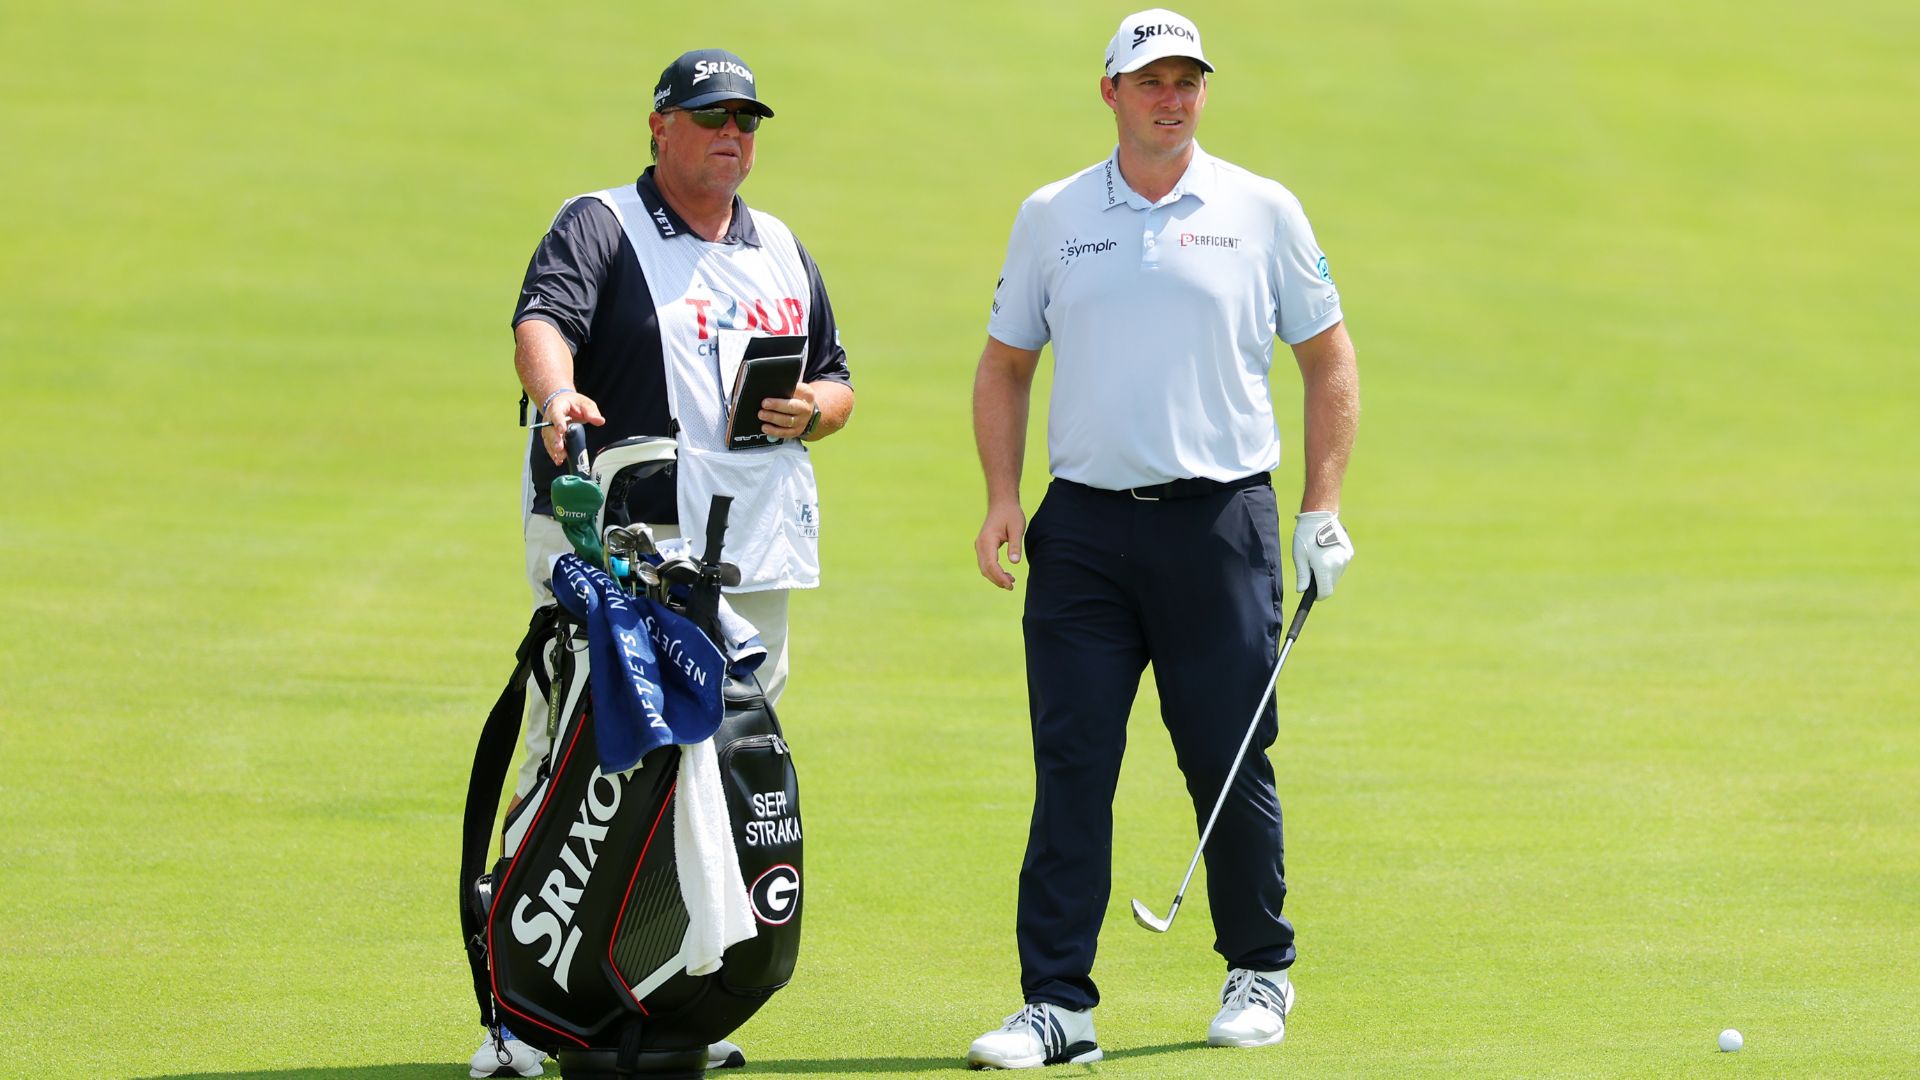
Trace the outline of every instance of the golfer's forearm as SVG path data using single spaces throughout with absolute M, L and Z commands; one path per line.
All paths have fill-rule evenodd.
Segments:
M 1009 500 L 1017 503 L 1023 463 L 1032 376 L 1038 352 L 1027 354 L 990 341 L 976 374 L 973 407 L 974 432 L 990 505 Z
M 1299 353 L 1304 388 L 1303 453 L 1305 472 L 1301 510 L 1339 510 L 1341 489 L 1356 434 L 1360 406 L 1357 367 L 1353 346 L 1342 325 L 1336 327 L 1322 340 L 1317 338 Z
M 1317 400 L 1309 394 L 1305 423 L 1304 448 L 1306 471 L 1301 510 L 1338 510 L 1341 490 L 1357 427 L 1358 393 L 1348 394 L 1331 390 Z
M 542 320 L 529 318 L 515 326 L 515 369 L 523 388 L 536 407 L 555 391 L 573 385 L 573 354 L 565 339 L 553 325 Z
M 1010 395 L 993 397 L 977 391 L 975 401 L 975 438 L 990 504 L 1010 500 L 1017 501 L 1023 465 L 1026 424 L 1026 402 L 1024 398 Z

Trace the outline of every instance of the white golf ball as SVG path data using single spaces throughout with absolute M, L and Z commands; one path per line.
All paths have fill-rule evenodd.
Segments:
M 1718 1038 L 1718 1047 L 1724 1052 L 1732 1052 L 1740 1050 L 1745 1043 L 1739 1030 L 1729 1028 L 1721 1032 Z

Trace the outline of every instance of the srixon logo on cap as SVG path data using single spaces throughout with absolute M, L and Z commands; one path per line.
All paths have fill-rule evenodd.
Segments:
M 692 84 L 697 84 L 712 76 L 719 75 L 736 75 L 750 82 L 754 81 L 753 73 L 742 65 L 729 61 L 710 61 L 702 60 L 695 63 L 695 73 L 691 81 Z
M 1171 34 L 1192 41 L 1197 40 L 1194 31 L 1187 27 L 1176 24 L 1163 24 L 1141 24 L 1134 27 L 1134 37 L 1131 45 L 1136 48 L 1151 37 L 1163 34 Z

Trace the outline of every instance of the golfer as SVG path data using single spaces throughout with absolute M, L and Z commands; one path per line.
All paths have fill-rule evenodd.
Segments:
M 575 423 L 587 425 L 590 452 L 632 435 L 675 436 L 676 470 L 635 484 L 626 505 L 632 520 L 650 523 L 657 537 L 703 536 L 706 509 L 714 492 L 735 496 L 726 550 L 743 578 L 727 595 L 734 610 L 756 626 L 769 655 L 758 673 L 770 702 L 778 699 L 787 679 L 788 590 L 817 586 L 819 509 L 807 446 L 844 428 L 855 403 L 846 358 L 819 268 L 787 227 L 771 214 L 749 208 L 736 193 L 754 166 L 757 128 L 775 112 L 757 97 L 755 74 L 741 57 L 720 49 L 684 53 L 664 70 L 654 91 L 649 122 L 653 163 L 635 182 L 567 200 L 532 256 L 513 318 L 516 372 L 545 425 L 530 442 L 523 484 L 526 564 L 535 606 L 554 602 L 549 589 L 550 559 L 573 549 L 552 514 L 547 492 L 564 458 L 564 432 Z M 771 447 L 729 452 L 724 439 L 729 387 L 720 383 L 720 356 L 743 337 L 768 334 L 804 335 L 806 362 L 793 396 L 740 404 L 756 410 L 762 432 L 783 441 Z M 541 1054 L 503 1029 L 490 1033 L 472 1062 L 474 1076 L 539 1075 Z M 532 790 L 547 748 L 544 701 L 530 690 L 517 798 Z M 715 1065 L 738 1057 L 738 1049 L 724 1042 L 712 1048 Z
M 1023 623 L 1037 790 L 1019 884 L 1017 935 L 1024 1007 L 971 1045 L 966 1061 L 976 1067 L 1018 1068 L 1100 1059 L 1091 1012 L 1100 999 L 1091 971 L 1110 888 L 1111 808 L 1139 675 L 1152 664 L 1167 728 L 1200 822 L 1228 782 L 1233 785 L 1207 849 L 1208 890 L 1218 950 L 1228 972 L 1207 1042 L 1241 1048 L 1279 1043 L 1293 999 L 1294 930 L 1284 915 L 1282 818 L 1266 750 L 1277 734 L 1270 706 L 1240 772 L 1226 775 L 1277 657 L 1285 573 L 1271 473 L 1280 457 L 1267 380 L 1276 336 L 1290 346 L 1305 384 L 1305 488 L 1291 543 L 1296 586 L 1329 598 L 1353 550 L 1336 512 L 1358 413 L 1357 367 L 1335 287 L 1298 200 L 1281 185 L 1209 155 L 1194 142 L 1212 71 L 1193 22 L 1160 8 L 1126 17 L 1108 46 L 1101 95 L 1116 120 L 1117 148 L 1109 158 L 1032 194 L 1018 211 L 975 381 L 974 422 L 989 504 L 975 547 L 981 575 L 1005 590 L 1015 584 L 999 553 L 1030 568 Z M 1018 497 L 1030 394 L 1041 347 L 1051 342 L 1055 361 L 1047 430 L 1051 486 L 1029 522 Z

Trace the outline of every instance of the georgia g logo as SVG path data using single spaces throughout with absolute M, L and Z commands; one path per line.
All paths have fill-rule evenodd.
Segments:
M 766 925 L 777 926 L 787 923 L 797 913 L 800 897 L 800 875 L 796 868 L 787 864 L 777 864 L 761 874 L 749 889 L 750 903 L 756 920 Z

